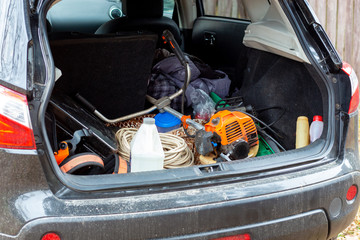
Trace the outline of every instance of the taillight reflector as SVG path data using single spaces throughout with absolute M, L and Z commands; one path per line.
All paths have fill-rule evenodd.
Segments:
M 30 120 L 28 105 L 26 96 L 14 91 L 0 85 L 0 148 L 19 149 L 36 149 L 35 142 Z
M 58 234 L 54 233 L 47 233 L 40 239 L 43 240 L 61 240 L 60 236 Z
M 359 90 L 360 89 L 356 88 L 355 92 L 352 96 L 350 102 L 349 110 L 348 113 L 351 113 L 356 111 L 359 105 Z
M 342 70 L 349 76 L 351 85 L 351 97 L 349 109 L 348 114 L 352 113 L 356 111 L 359 105 L 359 84 L 358 79 L 355 72 L 352 68 L 351 65 L 345 62 L 343 62 L 343 66 Z
M 220 238 L 212 239 L 215 240 L 251 240 L 251 238 L 249 234 L 239 234 L 241 235 L 237 235 L 229 236 Z
M 346 199 L 349 201 L 353 200 L 356 196 L 357 194 L 357 186 L 353 185 L 348 189 L 346 197 Z

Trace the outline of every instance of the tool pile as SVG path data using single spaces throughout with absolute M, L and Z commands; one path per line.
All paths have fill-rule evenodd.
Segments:
M 165 30 L 163 34 L 163 39 L 170 47 L 181 65 L 184 79 L 182 87 L 169 96 L 163 96 L 159 100 L 147 94 L 146 98 L 153 106 L 139 112 L 113 119 L 109 119 L 100 112 L 86 99 L 81 94 L 76 94 L 77 101 L 91 112 L 86 119 L 89 123 L 93 121 L 94 116 L 107 124 L 101 128 L 117 129 L 115 138 L 116 146 L 111 141 L 114 137 L 111 133 L 102 130 L 95 126 L 92 130 L 85 127 L 74 132 L 71 139 L 61 141 L 60 146 L 57 142 L 58 137 L 53 136 L 54 154 L 60 169 L 66 173 L 79 174 L 102 174 L 160 170 L 164 168 L 171 168 L 188 167 L 194 164 L 210 164 L 225 161 L 230 161 L 280 152 L 286 150 L 267 132 L 277 133 L 268 125 L 256 117 L 256 110 L 250 105 L 245 103 L 241 97 L 222 99 L 214 92 L 207 93 L 200 89 L 192 89 L 190 97 L 187 90 L 192 79 L 191 68 L 189 58 L 183 54 L 170 32 Z M 92 141 L 106 145 L 110 151 L 86 153 L 92 148 L 85 143 Z M 56 112 L 68 107 L 69 113 L 68 117 L 77 118 L 71 113 L 77 106 L 66 105 L 66 100 L 63 106 L 53 103 L 53 111 Z M 181 113 L 171 107 L 172 101 L 181 98 Z M 184 114 L 185 110 L 193 109 L 193 116 Z M 191 106 L 187 105 L 187 99 L 191 99 Z M 158 111 L 158 115 L 149 114 L 154 111 Z M 56 132 L 55 126 L 52 132 Z

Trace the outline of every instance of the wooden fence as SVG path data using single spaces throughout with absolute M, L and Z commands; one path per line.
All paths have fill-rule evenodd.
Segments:
M 318 17 L 321 24 L 322 24 L 343 60 L 351 64 L 360 78 L 360 0 L 308 0 L 314 11 Z M 203 0 L 206 14 L 238 18 L 247 18 L 242 4 L 242 0 Z
M 320 23 L 322 24 L 343 60 L 351 64 L 357 73 L 358 77 L 360 76 L 360 0 L 309 0 L 309 2 L 319 19 Z
M 243 0 L 203 0 L 205 13 L 209 15 L 214 15 L 227 17 L 248 19 L 248 15 L 247 17 L 242 1 Z

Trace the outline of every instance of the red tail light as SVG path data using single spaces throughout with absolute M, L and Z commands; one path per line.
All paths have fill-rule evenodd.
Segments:
M 349 109 L 348 114 L 352 113 L 356 111 L 359 105 L 359 84 L 358 79 L 355 72 L 349 64 L 345 62 L 343 62 L 343 66 L 342 70 L 349 76 L 351 84 L 351 97 Z
M 60 236 L 58 234 L 50 232 L 51 233 L 47 233 L 40 239 L 43 240 L 61 240 Z
M 212 239 L 215 240 L 251 240 L 251 238 L 249 234 L 239 234 L 241 235 L 237 235 L 229 236 L 220 238 Z
M 31 125 L 28 107 L 27 99 L 25 95 L 19 93 L 9 89 L 0 85 L 0 148 L 17 149 L 36 149 L 34 137 L 33 132 Z
M 350 201 L 354 199 L 356 197 L 357 193 L 357 186 L 353 185 L 348 189 L 348 191 L 346 197 L 347 200 Z

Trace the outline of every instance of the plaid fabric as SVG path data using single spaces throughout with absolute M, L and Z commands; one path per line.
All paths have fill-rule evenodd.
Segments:
M 174 93 L 178 91 L 179 89 L 166 75 L 166 74 L 158 72 L 159 73 L 153 73 L 150 82 L 148 86 L 147 93 L 150 97 L 151 96 L 156 99 L 159 99 L 166 96 L 169 96 Z M 181 110 L 181 96 L 178 97 L 172 100 L 171 107 L 176 110 L 179 111 Z
M 178 60 L 175 56 L 170 56 L 157 63 L 153 68 L 151 78 L 149 82 L 147 93 L 149 95 L 156 99 L 166 96 L 169 96 L 179 90 L 183 86 L 185 78 L 185 70 Z M 200 71 L 193 61 L 188 59 L 191 71 L 191 78 L 190 83 L 186 91 L 185 96 L 186 96 L 185 101 L 186 107 L 192 106 L 191 96 L 195 91 L 196 89 L 200 89 L 207 93 L 214 92 L 222 98 L 228 95 L 231 81 L 226 74 L 220 71 L 216 71 L 212 70 L 208 67 L 205 73 L 209 73 L 211 70 L 212 74 L 215 78 L 211 79 L 205 78 L 206 74 Z M 181 111 L 181 95 L 172 101 L 171 107 L 176 110 Z

